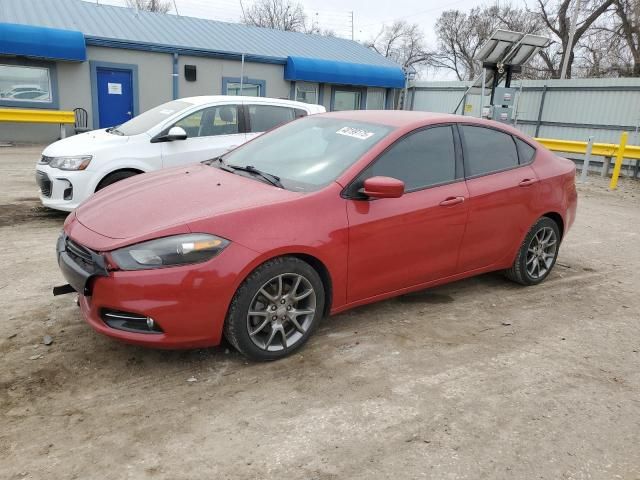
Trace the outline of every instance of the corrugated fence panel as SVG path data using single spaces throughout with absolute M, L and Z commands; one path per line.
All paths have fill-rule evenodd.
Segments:
M 640 126 L 640 78 L 607 78 L 605 79 L 587 79 L 522 81 L 522 91 L 517 97 L 517 127 L 530 136 L 537 135 L 541 137 L 577 140 L 585 140 L 591 135 L 596 142 L 618 143 L 621 131 L 630 131 L 629 144 L 640 145 L 640 138 L 636 132 Z M 413 109 L 418 110 L 451 113 L 462 97 L 470 82 L 415 82 L 411 87 Z M 468 95 L 466 102 L 470 109 L 465 115 L 480 116 L 480 95 Z M 537 124 L 544 95 L 544 102 L 540 125 Z M 520 88 L 520 83 L 516 81 L 512 85 L 516 88 Z M 485 105 L 490 102 L 487 95 Z

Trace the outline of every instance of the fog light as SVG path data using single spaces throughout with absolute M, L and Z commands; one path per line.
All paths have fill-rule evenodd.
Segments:
M 162 329 L 152 318 L 135 313 L 102 308 L 100 313 L 103 320 L 108 326 L 115 329 L 138 333 L 155 334 L 163 333 Z

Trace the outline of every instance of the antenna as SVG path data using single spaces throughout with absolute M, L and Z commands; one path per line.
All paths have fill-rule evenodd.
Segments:
M 353 42 L 354 38 L 354 12 L 352 9 L 351 14 L 351 39 Z
M 177 7 L 176 0 L 173 0 L 174 9 L 175 9 L 177 17 L 178 16 L 180 16 L 179 12 Z

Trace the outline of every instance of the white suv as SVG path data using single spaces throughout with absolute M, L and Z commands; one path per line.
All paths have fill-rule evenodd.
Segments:
M 116 127 L 92 131 L 60 140 L 46 147 L 36 167 L 36 178 L 40 191 L 40 198 L 44 206 L 70 212 L 96 191 L 120 180 L 138 174 L 163 168 L 198 162 L 216 157 L 276 126 L 306 115 L 325 112 L 325 107 L 287 100 L 256 97 L 203 96 L 175 100 L 156 107 Z

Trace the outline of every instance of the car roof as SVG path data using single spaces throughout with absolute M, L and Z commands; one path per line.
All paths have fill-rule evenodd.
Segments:
M 523 134 L 502 123 L 490 120 L 480 119 L 475 117 L 441 113 L 418 111 L 392 110 L 359 110 L 355 111 L 345 111 L 325 113 L 320 114 L 321 117 L 346 119 L 351 120 L 378 124 L 405 129 L 410 129 L 425 125 L 441 123 L 467 123 L 476 124 L 499 129 L 509 132 L 517 132 L 519 136 Z
M 265 97 L 245 96 L 217 95 L 212 95 L 208 96 L 198 96 L 181 98 L 177 100 L 189 102 L 195 105 L 200 105 L 218 102 L 240 102 L 256 104 L 270 104 L 275 103 L 283 105 L 286 105 L 297 108 L 301 108 L 313 111 L 317 111 L 322 106 L 311 104 L 286 99 Z

